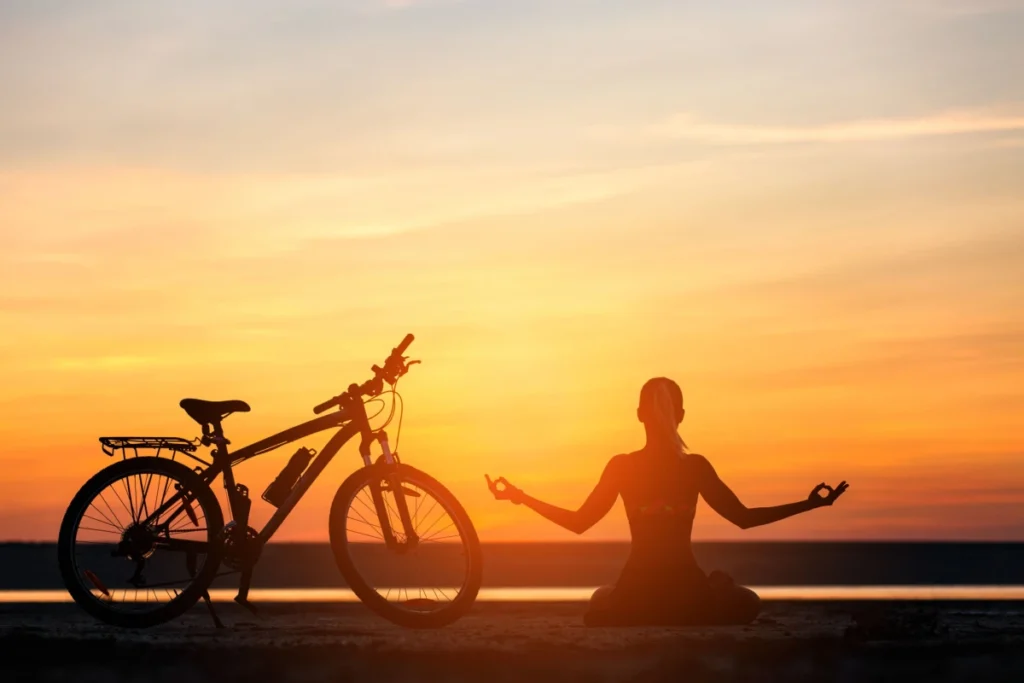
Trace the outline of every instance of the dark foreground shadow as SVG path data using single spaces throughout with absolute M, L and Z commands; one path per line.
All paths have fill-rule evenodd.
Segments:
M 241 609 L 225 610 L 230 626 L 220 632 L 208 626 L 204 613 L 193 611 L 174 624 L 140 632 L 99 628 L 69 607 L 48 609 L 7 607 L 0 611 L 0 681 L 183 681 L 198 683 L 236 681 L 507 681 L 559 682 L 572 681 L 772 681 L 800 682 L 925 681 L 1024 681 L 1024 608 L 1016 603 L 900 603 L 850 604 L 766 603 L 765 613 L 750 626 L 671 628 L 586 628 L 580 625 L 581 604 L 481 604 L 455 626 L 431 631 L 406 631 L 386 623 L 361 606 L 313 605 L 268 607 L 265 617 L 255 621 Z

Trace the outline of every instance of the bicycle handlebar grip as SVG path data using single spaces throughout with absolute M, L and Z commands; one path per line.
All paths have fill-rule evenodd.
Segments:
M 337 396 L 316 406 L 313 410 L 314 414 L 319 414 L 324 412 L 334 406 L 337 402 Z
M 400 344 L 400 345 L 393 350 L 396 355 L 402 355 L 406 351 L 409 346 L 415 339 L 414 335 L 410 333 L 406 335 L 406 336 Z

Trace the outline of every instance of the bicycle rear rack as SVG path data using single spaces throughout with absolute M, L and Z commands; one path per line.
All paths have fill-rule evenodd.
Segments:
M 132 457 L 139 457 L 139 450 L 150 451 L 155 451 L 155 456 L 160 457 L 162 451 L 169 451 L 172 460 L 180 453 L 207 466 L 211 464 L 194 454 L 199 444 L 198 440 L 192 441 L 178 437 L 151 437 L 125 436 L 111 437 L 99 437 L 103 452 L 110 457 L 120 451 L 123 460 Z

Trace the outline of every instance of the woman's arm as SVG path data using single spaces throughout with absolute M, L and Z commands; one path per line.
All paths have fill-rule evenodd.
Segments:
M 605 468 L 598 483 L 580 508 L 574 511 L 553 505 L 532 497 L 510 484 L 502 477 L 492 482 L 487 476 L 488 485 L 495 497 L 500 500 L 507 499 L 516 504 L 523 504 L 547 519 L 564 528 L 577 534 L 581 534 L 598 522 L 610 511 L 618 496 L 619 490 L 616 473 L 618 468 L 618 456 L 611 460 Z
M 849 487 L 844 480 L 835 489 L 822 483 L 815 487 L 806 500 L 776 506 L 752 508 L 746 507 L 735 494 L 718 476 L 709 462 L 701 486 L 701 495 L 711 508 L 724 518 L 743 529 L 769 524 L 823 506 L 829 506 Z M 829 492 L 823 497 L 819 493 L 824 490 Z

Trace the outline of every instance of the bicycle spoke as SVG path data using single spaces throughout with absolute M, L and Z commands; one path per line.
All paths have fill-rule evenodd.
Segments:
M 380 537 L 356 531 L 350 529 L 349 532 L 355 534 L 363 536 L 370 538 L 379 539 Z
M 178 585 L 191 583 L 192 579 L 191 577 L 176 580 L 166 581 L 149 584 L 148 583 L 147 588 L 161 588 L 169 586 L 173 587 Z M 179 594 L 182 591 L 178 591 Z
M 358 519 L 366 525 L 371 527 L 379 532 L 383 533 L 381 527 L 371 522 L 363 517 L 362 514 L 354 510 L 350 511 L 355 514 Z M 347 518 L 351 520 L 351 517 Z
M 158 510 L 162 508 L 166 500 L 166 496 L 168 491 L 171 480 L 169 477 L 164 477 L 165 481 L 157 507 Z
M 417 493 L 419 494 L 416 500 L 415 508 L 412 517 L 412 522 L 413 530 L 418 534 L 420 516 L 419 516 L 423 502 L 426 495 L 425 491 L 417 487 Z
M 432 538 L 450 528 L 455 526 L 455 521 L 450 519 L 449 523 L 433 531 L 434 532 L 428 535 L 426 531 L 420 535 L 421 540 Z
M 367 512 L 370 517 L 379 519 L 377 510 L 372 503 L 372 498 L 369 504 L 360 498 L 357 498 L 354 500 L 359 502 Z
M 111 486 L 110 489 L 117 498 L 121 504 L 128 513 L 133 522 L 135 521 L 134 517 L 130 508 L 125 504 L 123 500 L 117 491 L 115 487 Z
M 115 513 L 110 505 L 103 495 L 104 492 L 101 491 L 99 496 L 101 500 L 107 508 L 110 513 L 112 518 L 118 522 L 120 522 L 119 516 Z
M 359 503 L 365 511 L 367 517 L 374 518 L 379 520 L 375 506 L 372 505 L 372 500 L 368 503 L 360 497 L 357 497 L 354 501 Z M 355 508 L 350 506 L 350 510 L 358 513 Z
M 91 502 L 89 507 L 94 509 L 103 517 L 106 522 L 122 531 L 125 529 L 122 526 L 111 520 L 99 507 L 95 505 L 95 501 Z
M 445 516 L 449 516 L 446 511 L 442 507 L 442 514 L 438 516 L 430 526 L 425 529 L 423 533 L 424 535 L 431 531 L 437 523 L 441 521 Z
M 117 543 L 110 542 L 106 541 L 90 541 L 76 540 L 76 545 L 86 545 L 101 546 L 116 547 Z
M 379 532 L 381 535 L 382 540 L 383 538 L 383 533 L 382 529 L 378 526 L 373 524 L 364 518 L 362 516 L 360 513 L 354 510 L 349 510 L 357 515 L 360 521 Z M 351 520 L 351 517 L 346 518 Z
M 99 533 L 105 533 L 114 535 L 120 537 L 121 534 L 117 532 L 108 530 L 100 529 L 89 527 L 79 526 L 78 528 L 80 529 L 98 532 Z
M 138 523 L 138 519 L 136 515 L 133 498 L 130 485 L 131 477 L 120 480 L 125 490 L 127 498 L 128 498 L 130 507 L 128 509 L 134 523 Z
M 148 519 L 149 515 L 148 510 L 148 500 L 149 486 L 152 480 L 152 473 L 151 472 L 144 487 L 142 484 L 142 474 L 138 475 L 139 480 L 140 494 L 142 509 L 140 513 L 140 519 Z
M 103 525 L 109 526 L 120 531 L 124 531 L 119 527 L 109 522 L 109 521 L 83 514 L 83 518 L 85 518 Z
M 182 507 L 171 518 L 177 518 L 177 526 L 170 526 L 169 529 L 174 530 L 180 530 L 184 529 L 188 530 L 189 525 L 197 526 L 199 522 L 205 522 L 205 513 L 202 520 L 196 514 L 195 523 L 192 520 L 192 516 L 186 514 L 183 520 L 178 517 L 182 511 L 186 511 L 186 506 L 191 507 L 191 501 L 187 500 L 183 500 Z M 194 508 L 193 509 L 193 515 L 195 515 Z

